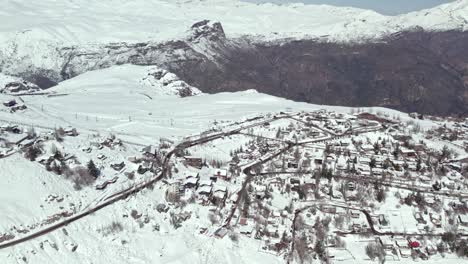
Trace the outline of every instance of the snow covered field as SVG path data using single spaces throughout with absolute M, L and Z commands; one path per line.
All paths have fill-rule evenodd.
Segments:
M 157 139 L 161 137 L 178 137 L 196 133 L 213 126 L 213 122 L 234 121 L 246 117 L 270 112 L 312 110 L 325 109 L 349 114 L 353 109 L 348 107 L 316 105 L 295 102 L 281 98 L 250 91 L 231 93 L 205 94 L 183 98 L 171 94 L 172 87 L 163 86 L 157 82 L 152 86 L 143 81 L 151 67 L 128 65 L 122 65 L 96 71 L 92 71 L 63 82 L 47 91 L 56 96 L 22 96 L 29 108 L 25 113 L 17 114 L 12 114 L 0 111 L 0 119 L 4 121 L 14 121 L 36 126 L 41 125 L 53 128 L 60 126 L 66 127 L 70 125 L 79 129 L 96 130 L 101 132 L 115 133 L 138 142 Z M 377 107 L 368 107 L 361 110 L 386 113 L 391 117 L 399 116 L 403 120 L 413 120 L 405 113 L 389 109 Z M 424 128 L 430 128 L 435 124 L 431 121 L 419 120 L 417 122 Z M 4 101 L 13 97 L 0 93 L 0 100 Z

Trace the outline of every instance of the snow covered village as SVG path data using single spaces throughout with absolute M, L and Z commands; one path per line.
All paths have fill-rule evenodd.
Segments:
M 0 197 L 0 264 L 444 264 L 468 264 L 468 0 L 79 0 L 5 0 L 0 4 Z

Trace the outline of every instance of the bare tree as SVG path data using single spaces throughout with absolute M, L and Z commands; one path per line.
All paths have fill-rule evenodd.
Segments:
M 296 253 L 299 263 L 309 263 L 310 257 L 308 250 L 307 239 L 308 238 L 304 235 L 302 235 L 302 236 L 295 239 L 294 244 L 294 249 Z
M 378 258 L 382 264 L 385 258 L 385 251 L 381 245 L 375 242 L 371 242 L 366 246 L 365 250 L 368 257 L 373 261 Z

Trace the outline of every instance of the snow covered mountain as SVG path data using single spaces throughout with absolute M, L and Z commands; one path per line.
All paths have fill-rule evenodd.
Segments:
M 113 0 L 93 1 L 89 0 L 61 1 L 44 0 L 39 2 L 24 0 L 9 0 L 3 5 L 0 20 L 9 22 L 1 25 L 1 40 L 41 40 L 48 42 L 71 44 L 124 42 L 161 41 L 181 38 L 193 23 L 205 19 L 221 21 L 229 37 L 238 37 L 244 35 L 259 35 L 269 39 L 288 37 L 316 37 L 327 35 L 333 40 L 349 41 L 380 36 L 385 33 L 389 33 L 418 26 L 428 29 L 467 29 L 468 4 L 467 0 L 460 0 L 430 9 L 399 16 L 385 16 L 372 11 L 355 8 L 297 4 L 284 5 L 247 3 L 237 0 L 209 0 L 171 1 L 163 0 L 149 1 L 139 0 L 133 1 Z
M 467 30 L 468 0 L 461 0 L 430 9 L 399 16 L 385 16 L 372 11 L 355 8 L 297 4 L 284 5 L 247 3 L 237 0 L 146 1 L 142 0 L 133 1 L 113 0 L 93 1 L 89 0 L 61 1 L 46 0 L 42 1 L 9 0 L 1 6 L 0 21 L 6 21 L 0 27 L 0 70 L 4 72 L 17 73 L 27 72 L 35 68 L 41 69 L 48 75 L 48 71 L 62 67 L 66 63 L 67 50 L 84 50 L 88 53 L 102 52 L 102 46 L 117 43 L 137 44 L 146 43 L 161 43 L 185 39 L 190 33 L 190 27 L 195 23 L 206 19 L 220 22 L 229 39 L 247 36 L 255 41 L 290 38 L 305 39 L 317 38 L 329 41 L 352 42 L 376 39 L 389 34 L 418 27 L 428 30 Z
M 254 89 L 291 99 L 317 103 L 333 104 L 390 106 L 406 111 L 418 111 L 436 114 L 463 114 L 466 110 L 460 108 L 468 99 L 468 93 L 463 92 L 465 88 L 464 55 L 460 57 L 466 38 L 468 10 L 468 0 L 460 0 L 429 9 L 398 16 L 385 16 L 372 11 L 355 8 L 297 4 L 281 5 L 248 3 L 236 0 L 148 1 L 141 0 L 133 1 L 113 0 L 93 1 L 89 0 L 61 1 L 46 0 L 42 1 L 10 0 L 0 10 L 0 21 L 9 21 L 0 25 L 0 72 L 9 75 L 20 76 L 44 89 L 88 71 L 129 63 L 139 65 L 154 65 L 174 73 L 189 85 L 194 86 L 205 92 L 212 92 Z M 440 72 L 440 61 L 445 61 L 443 70 L 451 71 L 429 75 L 434 76 L 444 76 L 444 80 L 423 84 L 419 79 L 415 85 L 412 76 L 429 73 L 417 72 L 411 64 L 408 75 L 394 80 L 385 80 L 392 77 L 385 69 L 372 75 L 366 74 L 345 73 L 346 81 L 365 88 L 367 93 L 377 95 L 379 90 L 392 89 L 372 100 L 336 101 L 333 95 L 329 99 L 319 100 L 310 97 L 307 91 L 311 89 L 306 83 L 314 83 L 318 78 L 299 84 L 285 84 L 282 80 L 281 60 L 289 61 L 286 55 L 274 56 L 284 52 L 284 45 L 293 45 L 299 42 L 309 43 L 299 48 L 302 55 L 318 65 L 307 69 L 316 69 L 324 67 L 318 62 L 343 54 L 352 55 L 373 67 L 389 59 L 379 55 L 393 53 L 393 45 L 408 45 L 412 48 L 422 46 L 402 55 L 392 68 L 409 63 L 403 60 L 409 56 L 416 56 L 413 61 L 424 55 L 436 72 Z M 423 97 L 434 98 L 433 93 L 445 87 L 449 77 L 454 91 L 444 94 L 443 106 L 431 108 L 432 103 Z M 368 43 L 388 43 L 377 49 L 385 50 L 369 56 L 359 47 Z M 322 45 L 332 45 L 346 42 L 352 50 L 341 53 Z M 401 86 L 418 90 L 396 100 L 392 98 Z M 406 36 L 405 32 L 425 31 L 425 37 Z M 340 58 L 336 63 L 347 68 L 340 71 L 353 68 L 343 64 L 350 59 Z M 450 37 L 443 36 L 437 37 L 428 35 L 452 31 Z M 407 43 L 389 43 L 396 39 L 408 39 Z M 300 73 L 304 68 L 298 69 L 288 64 L 288 69 Z M 274 68 L 277 73 L 271 74 L 261 69 Z M 326 78 L 339 73 L 333 72 L 319 75 Z M 317 50 L 311 49 L 310 45 L 323 46 Z M 339 83 L 337 88 L 342 89 L 349 86 Z M 455 105 L 458 110 L 449 109 L 448 105 Z M 323 57 L 308 56 L 316 52 Z M 390 82 L 390 86 L 380 81 L 381 79 Z M 261 84 L 268 85 L 269 89 L 263 88 Z M 290 87 L 300 92 L 291 92 Z M 400 103 L 401 98 L 410 98 Z M 449 44 L 454 47 L 447 51 Z M 331 90 L 323 86 L 321 90 Z M 404 53 L 406 49 L 397 49 Z
M 458 225 L 455 210 L 466 197 L 467 182 L 455 168 L 466 169 L 468 119 L 446 119 L 402 112 L 468 115 L 468 0 L 461 0 L 422 11 L 393 17 L 355 8 L 296 4 L 284 5 L 246 3 L 239 0 L 4 0 L 0 5 L 0 203 L 0 263 L 169 263 L 246 263 L 318 263 L 321 258 L 348 264 L 374 262 L 367 250 L 380 237 L 387 237 L 395 247 L 387 259 L 411 262 L 403 235 L 444 252 L 449 249 L 441 239 L 447 230 L 459 230 L 465 238 L 468 227 Z M 458 263 L 463 260 L 453 252 L 435 253 L 424 263 Z M 350 178 L 340 172 L 330 179 L 328 174 L 346 168 L 346 174 L 360 173 L 359 178 Z M 439 159 L 449 167 L 446 176 L 437 171 Z M 415 193 L 424 195 L 424 204 L 416 204 Z M 415 211 L 428 221 L 422 229 Z M 377 186 L 378 174 L 387 187 Z M 385 190 L 386 198 L 379 202 L 379 192 Z M 423 160 L 408 153 L 428 158 Z

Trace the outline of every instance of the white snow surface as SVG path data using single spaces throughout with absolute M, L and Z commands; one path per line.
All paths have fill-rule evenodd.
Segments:
M 191 87 L 196 95 L 184 98 L 174 95 L 175 88 L 170 85 L 164 87 L 161 83 L 153 78 L 148 78 L 148 72 L 154 72 L 157 68 L 153 66 L 136 66 L 127 64 L 88 72 L 71 79 L 62 82 L 46 91 L 59 96 L 22 96 L 28 108 L 25 112 L 13 115 L 8 112 L 0 112 L 0 121 L 9 121 L 20 122 L 28 125 L 49 127 L 70 126 L 83 130 L 98 132 L 107 131 L 138 142 L 146 142 L 162 137 L 179 137 L 201 132 L 213 126 L 214 121 L 236 121 L 245 117 L 274 112 L 285 111 L 295 111 L 324 109 L 349 114 L 352 108 L 348 107 L 319 105 L 296 102 L 282 98 L 259 93 L 254 90 L 231 93 L 206 94 L 200 93 L 198 89 Z M 419 123 L 423 129 L 427 129 L 435 125 L 432 121 L 412 119 L 405 113 L 390 109 L 378 107 L 359 108 L 364 111 L 384 113 L 391 117 L 399 116 L 403 121 L 412 120 Z M 10 96 L 0 94 L 0 101 L 9 100 Z M 173 74 L 167 73 L 171 78 L 178 79 Z

